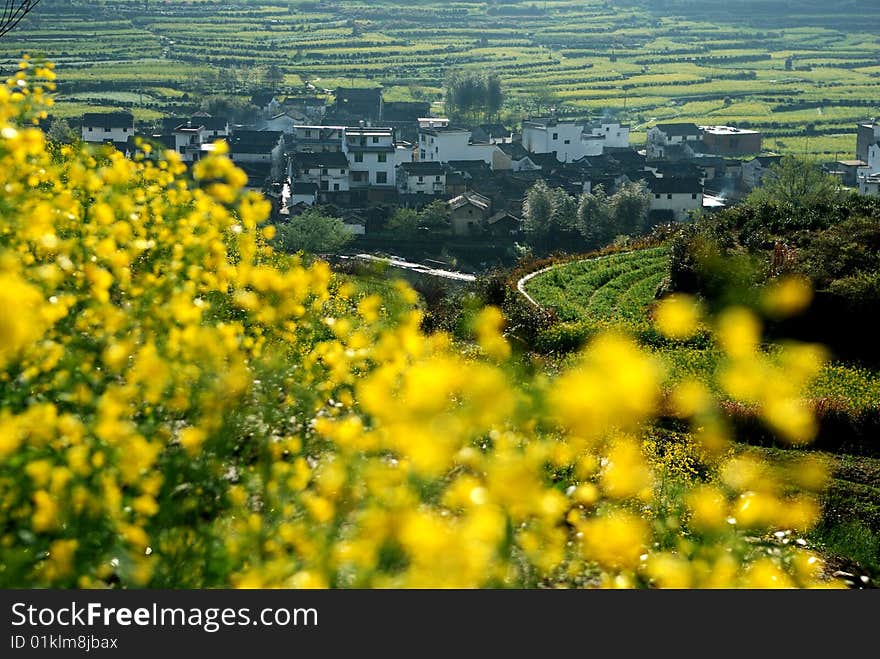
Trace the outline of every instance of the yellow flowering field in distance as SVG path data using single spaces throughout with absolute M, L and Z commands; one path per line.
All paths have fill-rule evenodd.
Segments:
M 576 365 L 557 376 L 527 375 L 503 336 L 504 320 L 498 309 L 486 308 L 475 321 L 475 351 L 463 351 L 446 334 L 422 334 L 416 294 L 402 284 L 389 296 L 368 295 L 333 274 L 326 263 L 274 252 L 267 200 L 242 189 L 246 177 L 220 152 L 187 169 L 173 152 L 154 154 L 146 144 L 133 160 L 105 147 L 52 145 L 35 125 L 51 103 L 53 67 L 24 59 L 17 74 L 0 88 L 0 487 L 0 587 L 594 587 L 794 587 L 838 585 L 824 578 L 821 559 L 791 539 L 815 524 L 826 475 L 818 464 L 800 457 L 785 468 L 735 454 L 711 388 L 701 381 L 678 382 L 667 391 L 666 375 L 656 359 L 623 334 L 604 334 L 585 347 Z M 713 328 L 727 356 L 716 373 L 720 389 L 756 406 L 767 425 L 792 444 L 810 442 L 816 424 L 800 393 L 822 365 L 823 351 L 813 346 L 788 344 L 773 362 L 760 350 L 761 320 L 740 308 L 707 318 L 692 299 L 675 297 L 657 315 L 660 330 L 680 339 L 701 327 Z M 663 463 L 650 458 L 645 441 L 654 418 L 672 414 L 690 422 L 703 477 L 670 487 Z

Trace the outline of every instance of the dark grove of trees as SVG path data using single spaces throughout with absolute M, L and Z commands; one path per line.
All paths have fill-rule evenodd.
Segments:
M 540 251 L 591 249 L 609 244 L 619 236 L 635 236 L 649 232 L 648 215 L 650 204 L 650 195 L 642 182 L 628 183 L 622 186 L 612 195 L 608 195 L 600 185 L 591 192 L 574 197 L 561 188 L 550 188 L 544 180 L 539 180 L 529 190 L 523 204 L 524 229 L 529 246 Z
M 722 308 L 732 301 L 760 310 L 760 286 L 782 275 L 799 275 L 809 280 L 814 291 L 813 302 L 803 314 L 768 327 L 768 331 L 778 336 L 820 343 L 831 349 L 835 357 L 880 364 L 880 348 L 876 329 L 880 321 L 880 199 L 832 190 L 824 199 L 812 199 L 808 205 L 796 205 L 780 200 L 753 200 L 704 218 L 698 223 L 681 227 L 672 242 L 668 292 L 680 291 L 698 294 L 710 308 Z
M 456 118 L 474 120 L 481 118 L 490 121 L 498 116 L 504 101 L 504 94 L 501 81 L 498 75 L 494 73 L 488 73 L 472 70 L 452 70 L 447 74 L 444 84 L 446 90 L 445 109 L 448 116 Z

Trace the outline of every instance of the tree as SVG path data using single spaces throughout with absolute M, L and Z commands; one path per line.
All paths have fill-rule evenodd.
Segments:
M 284 80 L 284 76 L 283 72 L 277 64 L 271 63 L 267 68 L 264 78 L 264 80 L 266 87 L 272 90 L 278 90 L 282 85 Z
M 341 219 L 323 214 L 318 209 L 310 209 L 279 227 L 277 239 L 283 249 L 288 252 L 302 251 L 313 254 L 320 253 L 331 253 L 336 251 L 352 240 L 353 234 L 344 224 Z
M 449 229 L 450 225 L 450 217 L 449 206 L 443 201 L 437 200 L 424 207 L 419 213 L 419 225 L 427 228 L 433 231 Z
M 548 233 L 550 218 L 553 211 L 553 202 L 550 188 L 542 178 L 536 182 L 528 191 L 523 204 L 523 228 L 532 243 L 545 239 Z
M 554 90 L 546 87 L 539 87 L 531 94 L 531 98 L 536 114 L 541 114 L 543 110 L 549 111 L 558 105 L 558 96 Z
M 4 6 L 0 18 L 0 38 L 17 26 L 25 16 L 31 12 L 40 0 L 5 0 Z
M 545 181 L 539 180 L 528 191 L 523 205 L 524 229 L 529 239 L 530 244 L 550 249 L 557 247 L 569 247 L 573 241 L 580 241 L 580 235 L 577 230 L 577 219 L 578 201 L 561 188 L 550 188 Z
M 602 185 L 597 185 L 591 192 L 582 194 L 579 199 L 577 211 L 577 226 L 588 245 L 597 246 L 607 244 L 613 239 L 612 218 L 608 197 Z
M 386 222 L 385 227 L 387 231 L 398 235 L 402 237 L 411 237 L 417 232 L 419 225 L 419 213 L 412 208 L 398 207 Z
M 781 158 L 779 163 L 771 166 L 770 171 L 764 178 L 761 185 L 748 196 L 747 201 L 753 204 L 770 204 L 789 205 L 795 208 L 802 208 L 820 204 L 828 204 L 838 200 L 841 196 L 840 182 L 835 176 L 825 173 L 817 163 L 803 158 L 788 156 Z
M 572 196 L 567 193 L 561 188 L 556 188 L 552 190 L 553 211 L 550 218 L 550 232 L 552 236 L 556 238 L 577 232 L 576 231 L 578 201 Z
M 253 116 L 258 113 L 258 109 L 246 100 L 238 97 L 214 96 L 209 96 L 203 100 L 200 107 L 204 111 L 213 116 L 226 118 L 231 122 L 236 123 L 244 121 L 250 121 Z
M 462 117 L 474 119 L 481 114 L 486 120 L 497 115 L 503 104 L 504 96 L 500 77 L 496 74 L 486 74 L 479 71 L 469 70 L 465 71 L 457 70 L 450 70 L 447 74 L 444 84 L 446 90 L 445 101 L 446 113 L 451 117 Z
M 611 240 L 618 235 L 640 235 L 647 231 L 647 220 L 650 207 L 650 196 L 643 181 L 625 183 L 611 198 L 611 205 L 613 221 L 614 236 L 607 237 Z
M 56 144 L 70 144 L 79 140 L 79 135 L 70 126 L 66 120 L 57 117 L 52 119 L 51 123 L 47 132 L 47 136 L 50 141 Z
M 487 76 L 486 81 L 486 113 L 489 120 L 497 117 L 503 105 L 504 97 L 501 80 L 497 74 L 493 73 Z

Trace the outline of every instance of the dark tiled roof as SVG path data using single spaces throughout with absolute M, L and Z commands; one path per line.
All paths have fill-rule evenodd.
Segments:
M 441 163 L 437 162 L 427 162 L 422 161 L 418 162 L 406 162 L 401 164 L 400 167 L 409 175 L 441 175 L 445 171 Z
M 651 192 L 655 194 L 659 193 L 661 194 L 672 193 L 685 194 L 702 193 L 703 189 L 702 185 L 698 179 L 688 178 L 654 178 L 648 180 L 648 186 Z
M 326 105 L 326 99 L 318 97 L 312 97 L 308 96 L 302 97 L 286 96 L 281 104 L 286 105 L 307 107 L 322 107 Z
M 531 118 L 523 121 L 523 126 L 530 125 L 542 128 L 547 128 L 556 126 L 559 124 L 572 124 L 584 126 L 586 122 L 582 120 L 577 120 L 566 118 L 552 117 Z
M 229 144 L 231 152 L 246 153 L 265 153 L 271 151 L 280 141 L 283 133 L 279 131 L 236 130 L 231 136 L 229 140 Z
M 662 123 L 655 126 L 658 130 L 660 130 L 668 136 L 700 136 L 700 129 L 694 123 Z
M 349 144 L 347 149 L 351 152 L 361 152 L 390 153 L 395 151 L 395 147 L 392 145 L 363 145 Z
M 178 126 L 187 122 L 187 117 L 177 117 L 171 116 L 160 119 L 160 126 L 163 131 L 168 132 L 172 131 Z
M 258 163 L 246 162 L 244 163 L 236 163 L 236 166 L 247 174 L 248 178 L 248 185 L 251 187 L 260 187 L 264 185 L 271 172 L 272 167 L 272 163 Z
M 615 161 L 623 165 L 630 167 L 639 167 L 644 166 L 646 159 L 645 155 L 639 153 L 630 147 L 625 149 L 608 149 L 608 156 Z
M 422 133 L 436 136 L 444 133 L 457 132 L 470 132 L 469 129 L 458 126 L 453 126 L 441 126 L 429 128 L 420 128 L 419 132 Z
M 318 190 L 317 184 L 309 182 L 294 182 L 291 186 L 291 194 L 298 195 L 310 195 L 315 194 Z
M 134 118 L 132 114 L 123 112 L 112 112 L 108 113 L 84 113 L 82 123 L 85 126 L 104 128 L 125 127 L 133 127 L 134 122 Z
M 532 153 L 529 156 L 532 162 L 544 169 L 552 169 L 561 166 L 561 165 L 556 156 L 556 152 L 542 154 Z
M 208 130 L 224 130 L 228 128 L 228 119 L 224 117 L 202 116 L 194 116 L 191 120 L 194 125 L 199 124 L 203 126 Z
M 446 163 L 450 169 L 463 172 L 488 172 L 492 170 L 489 164 L 482 160 L 451 160 Z
M 703 171 L 702 167 L 690 161 L 681 161 L 675 162 L 659 161 L 650 165 L 653 167 L 666 178 L 697 178 L 701 175 Z
M 757 160 L 760 163 L 762 167 L 768 167 L 773 164 L 779 163 L 783 157 L 779 155 L 768 155 L 766 156 L 758 156 L 753 160 Z
M 347 169 L 349 165 L 347 157 L 342 152 L 322 152 L 320 153 L 299 153 L 294 156 L 294 161 L 298 167 L 305 169 L 318 168 Z
M 495 224 L 504 221 L 509 221 L 512 223 L 520 224 L 522 222 L 521 218 L 507 211 L 502 210 L 497 212 L 486 220 L 487 224 Z
M 520 142 L 513 142 L 499 145 L 500 149 L 514 160 L 521 160 L 531 155 L 522 145 Z

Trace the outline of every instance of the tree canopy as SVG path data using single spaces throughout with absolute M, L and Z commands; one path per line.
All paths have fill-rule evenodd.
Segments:
M 769 174 L 764 177 L 762 184 L 749 194 L 748 201 L 755 204 L 767 203 L 786 204 L 800 209 L 822 203 L 830 203 L 839 198 L 841 193 L 840 181 L 832 175 L 826 174 L 816 162 L 791 156 L 782 157 L 778 164 L 771 165 Z
M 445 106 L 447 114 L 451 117 L 463 117 L 474 119 L 481 116 L 484 120 L 491 120 L 497 117 L 503 104 L 505 97 L 500 77 L 496 74 L 473 70 L 453 70 L 448 73 L 444 84 L 446 89 Z
M 346 227 L 341 219 L 327 215 L 316 209 L 310 209 L 300 215 L 292 218 L 289 222 L 280 226 L 277 234 L 279 243 L 285 251 L 292 252 L 303 251 L 308 253 L 317 254 L 334 252 L 349 242 L 353 237 L 352 232 Z
M 647 221 L 650 199 L 643 182 L 627 183 L 609 197 L 601 186 L 592 191 L 574 198 L 561 188 L 550 188 L 545 181 L 539 180 L 529 190 L 523 204 L 524 229 L 531 245 L 548 249 L 579 247 L 596 247 L 609 244 L 619 235 L 636 235 L 644 233 L 648 228 Z

